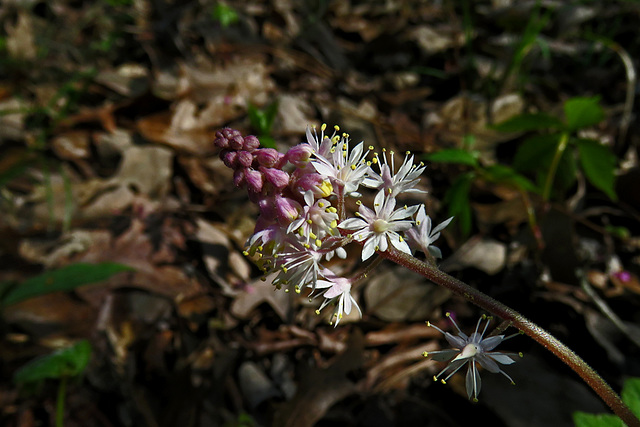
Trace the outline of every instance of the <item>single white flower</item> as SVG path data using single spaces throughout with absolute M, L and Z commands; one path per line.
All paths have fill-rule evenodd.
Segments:
M 409 230 L 406 233 L 407 238 L 413 245 L 418 247 L 425 254 L 429 253 L 436 258 L 442 258 L 442 254 L 440 249 L 432 245 L 440 236 L 440 232 L 452 221 L 453 217 L 451 217 L 437 226 L 432 230 L 432 220 L 426 213 L 424 205 L 420 205 L 416 218 L 415 225 Z
M 275 263 L 274 270 L 279 270 L 278 276 L 271 283 L 279 289 L 284 285 L 294 289 L 295 293 L 300 293 L 301 289 L 305 287 L 310 287 L 314 290 L 318 279 L 318 275 L 323 266 L 320 264 L 323 254 L 319 252 L 306 248 L 301 245 L 291 245 L 287 252 L 280 254 L 275 257 Z
M 362 317 L 362 313 L 357 303 L 351 294 L 351 289 L 352 285 L 349 279 L 335 275 L 329 270 L 325 268 L 324 275 L 326 280 L 317 280 L 316 289 L 326 289 L 322 295 L 325 299 L 320 307 L 317 311 L 318 314 L 326 305 L 333 302 L 337 302 L 332 319 L 335 318 L 335 322 L 334 326 L 337 326 L 344 314 L 349 315 L 354 305 Z
M 389 241 L 396 249 L 411 255 L 409 245 L 398 232 L 407 230 L 412 227 L 413 221 L 408 219 L 416 212 L 418 206 L 407 207 L 407 206 L 394 210 L 396 203 L 396 199 L 385 194 L 385 190 L 380 190 L 374 198 L 374 211 L 361 204 L 356 218 L 350 218 L 340 223 L 339 228 L 347 230 L 353 230 L 353 237 L 356 241 L 365 242 L 363 247 L 362 256 L 363 261 L 372 256 L 375 251 L 385 252 L 388 248 Z
M 444 350 L 423 353 L 423 357 L 429 357 L 437 361 L 449 361 L 448 365 L 434 377 L 434 381 L 448 371 L 452 371 L 441 381 L 444 385 L 448 379 L 466 364 L 469 364 L 466 376 L 466 389 L 468 397 L 476 401 L 481 388 L 481 378 L 476 363 L 493 373 L 501 373 L 515 385 L 510 376 L 499 367 L 498 363 L 506 365 L 514 363 L 522 354 L 495 352 L 491 351 L 505 340 L 520 334 L 517 333 L 505 338 L 505 335 L 497 335 L 482 339 L 491 319 L 484 315 L 478 321 L 475 332 L 468 336 L 461 331 L 455 321 L 451 318 L 450 313 L 446 313 L 458 331 L 457 337 L 427 322 L 427 324 L 444 334 L 446 339 L 453 348 Z M 487 319 L 487 323 L 482 333 L 477 333 L 482 319 Z
M 310 190 L 304 193 L 305 205 L 300 216 L 289 225 L 287 229 L 287 234 L 295 231 L 299 233 L 300 237 L 306 240 L 308 246 L 310 241 L 317 246 L 321 246 L 321 239 L 328 235 L 336 235 L 340 234 L 336 231 L 338 216 L 336 208 L 332 207 L 329 201 L 322 199 L 316 201 L 314 197 L 313 192 Z
M 371 163 L 378 165 L 380 172 L 379 174 L 374 171 L 372 166 L 362 184 L 367 187 L 377 189 L 383 189 L 389 193 L 392 197 L 404 192 L 425 194 L 425 191 L 412 188 L 418 184 L 420 175 L 427 167 L 422 163 L 415 165 L 413 163 L 414 156 L 407 152 L 403 163 L 397 171 L 395 171 L 394 152 L 390 151 L 390 162 L 387 160 L 386 149 L 383 148 L 382 161 L 379 155 L 375 153 Z
M 362 141 L 350 151 L 348 134 L 343 133 L 342 137 L 334 136 L 331 140 L 333 144 L 329 152 L 323 155 L 319 153 L 316 154 L 316 159 L 312 160 L 311 164 L 319 174 L 329 178 L 334 187 L 338 186 L 344 188 L 344 192 L 348 195 L 356 192 L 369 169 L 366 160 L 368 152 L 364 150 L 364 144 Z M 319 146 L 319 151 L 323 148 Z

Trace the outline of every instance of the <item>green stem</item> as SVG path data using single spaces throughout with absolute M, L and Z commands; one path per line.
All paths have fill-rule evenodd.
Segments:
M 559 358 L 576 372 L 629 427 L 640 427 L 640 420 L 635 416 L 611 387 L 583 360 L 565 345 L 549 333 L 532 322 L 516 311 L 449 275 L 428 264 L 409 255 L 390 247 L 388 251 L 379 254 L 383 257 L 418 273 L 435 283 L 440 285 L 465 298 L 485 310 L 511 323 L 515 327 L 532 338 Z
M 61 376 L 58 389 L 57 399 L 56 414 L 56 427 L 64 427 L 64 411 L 66 395 L 67 376 Z
M 552 186 L 554 181 L 558 166 L 564 152 L 567 146 L 569 138 L 569 134 L 566 132 L 562 132 L 558 145 L 547 175 L 544 187 L 543 194 L 543 199 L 545 202 L 549 200 Z

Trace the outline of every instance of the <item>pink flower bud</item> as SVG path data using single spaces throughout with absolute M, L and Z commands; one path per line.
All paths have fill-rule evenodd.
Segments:
M 278 219 L 286 224 L 290 223 L 292 221 L 298 217 L 299 213 L 302 209 L 301 205 L 295 201 L 291 199 L 285 197 L 281 197 L 277 196 L 275 200 L 275 205 L 277 213 Z
M 247 151 L 238 151 L 237 154 L 237 163 L 242 166 L 247 168 L 251 167 L 251 166 L 253 162 L 253 155 Z
M 229 140 L 229 145 L 231 149 L 236 150 L 240 150 L 243 148 L 244 144 L 244 139 L 241 135 L 237 135 L 230 139 Z
M 250 152 L 254 151 L 260 147 L 260 143 L 257 137 L 252 135 L 250 135 L 244 138 L 244 149 Z
M 226 151 L 226 150 L 222 152 L 221 151 L 220 155 L 225 165 L 230 168 L 235 169 L 237 162 L 237 154 L 239 154 L 235 151 Z
M 245 183 L 245 176 L 244 169 L 236 169 L 234 172 L 233 180 L 235 185 L 241 188 Z
M 225 149 L 229 147 L 229 140 L 221 136 L 219 136 L 214 140 L 214 144 L 218 147 L 222 149 Z M 220 132 L 217 132 L 217 134 L 220 134 Z
M 229 140 L 237 136 L 241 136 L 240 132 L 234 129 L 228 128 L 224 128 L 216 132 L 216 138 L 214 142 L 217 147 L 224 149 L 229 147 Z
M 276 150 L 271 148 L 262 148 L 264 149 L 259 149 L 255 151 L 257 161 L 261 166 L 268 167 L 274 167 L 279 161 L 282 156 L 283 155 Z
M 266 168 L 261 166 L 259 169 L 265 177 L 266 181 L 272 184 L 275 188 L 280 189 L 285 188 L 289 183 L 289 175 L 285 172 L 281 170 L 273 168 Z
M 308 144 L 299 144 L 289 149 L 286 154 L 286 159 L 292 164 L 297 167 L 302 168 L 308 164 L 310 157 L 312 153 L 312 147 Z
M 256 193 L 261 193 L 264 181 L 263 175 L 259 172 L 248 167 L 245 171 L 245 177 L 249 191 L 252 191 Z

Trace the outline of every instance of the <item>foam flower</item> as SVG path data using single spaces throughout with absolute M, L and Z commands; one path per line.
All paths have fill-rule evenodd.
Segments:
M 374 171 L 372 166 L 362 184 L 367 187 L 377 189 L 383 189 L 389 194 L 394 197 L 403 192 L 424 194 L 425 191 L 412 188 L 418 184 L 420 176 L 426 167 L 423 163 L 416 165 L 413 164 L 414 156 L 407 152 L 403 163 L 396 172 L 395 167 L 394 152 L 390 150 L 390 161 L 387 160 L 387 152 L 385 148 L 381 157 L 375 153 L 371 163 L 378 166 L 380 173 Z
M 350 279 L 338 276 L 325 269 L 325 280 L 317 280 L 316 288 L 321 289 L 326 289 L 322 295 L 326 299 L 316 312 L 318 314 L 324 307 L 330 303 L 335 302 L 336 306 L 333 316 L 335 320 L 334 326 L 337 326 L 344 314 L 350 314 L 354 305 L 357 309 L 361 316 L 362 314 L 357 303 L 351 294 L 351 290 L 352 284 Z
M 374 211 L 361 204 L 357 213 L 358 218 L 350 218 L 340 223 L 339 228 L 346 230 L 353 230 L 353 237 L 356 241 L 365 242 L 363 247 L 362 256 L 363 261 L 372 256 L 375 251 L 385 252 L 390 244 L 397 249 L 411 255 L 410 248 L 399 232 L 408 230 L 412 227 L 413 221 L 409 219 L 417 210 L 418 206 L 404 207 L 394 210 L 396 203 L 395 198 L 385 195 L 385 190 L 380 190 L 374 200 Z
M 465 365 L 468 365 L 466 377 L 466 391 L 469 398 L 477 402 L 477 397 L 481 389 L 481 379 L 477 364 L 492 373 L 500 373 L 510 380 L 512 384 L 515 384 L 509 375 L 502 370 L 498 364 L 508 365 L 514 363 L 522 354 L 496 352 L 491 351 L 505 340 L 517 335 L 517 333 L 507 337 L 500 335 L 483 338 L 491 319 L 485 315 L 479 319 L 474 332 L 469 336 L 462 332 L 456 323 L 451 317 L 450 313 L 445 314 L 451 320 L 458 332 L 457 337 L 427 322 L 427 324 L 444 334 L 445 338 L 452 347 L 451 349 L 423 353 L 423 356 L 438 361 L 449 361 L 448 365 L 433 378 L 437 380 L 448 371 L 448 375 L 440 381 L 445 385 L 447 380 Z M 483 319 L 488 319 L 482 333 L 477 332 Z
M 439 248 L 432 245 L 440 236 L 440 232 L 452 221 L 453 217 L 451 217 L 432 229 L 432 219 L 426 214 L 424 205 L 420 205 L 417 213 L 414 227 L 407 231 L 406 235 L 411 244 L 419 248 L 423 253 L 431 255 L 436 258 L 442 258 L 442 254 Z

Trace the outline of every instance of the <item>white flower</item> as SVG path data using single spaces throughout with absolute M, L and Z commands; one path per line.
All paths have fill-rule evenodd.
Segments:
M 371 163 L 377 164 L 380 170 L 379 174 L 374 171 L 372 166 L 362 184 L 367 187 L 377 189 L 385 189 L 390 195 L 394 197 L 403 192 L 412 193 L 426 193 L 425 191 L 414 189 L 418 182 L 421 174 L 426 168 L 425 164 L 413 165 L 414 156 L 407 152 L 403 163 L 395 174 L 394 152 L 390 151 L 390 167 L 386 154 L 386 149 L 383 149 L 382 162 L 376 152 Z
M 325 300 L 317 311 L 318 314 L 328 304 L 337 300 L 337 304 L 333 316 L 336 318 L 334 326 L 337 326 L 344 314 L 350 314 L 353 306 L 355 306 L 362 317 L 362 313 L 357 303 L 350 292 L 352 284 L 349 279 L 335 275 L 327 269 L 325 269 L 325 280 L 318 280 L 316 288 L 323 289 L 327 289 L 323 294 Z
M 306 135 L 307 141 L 311 147 L 313 151 L 316 156 L 325 157 L 330 154 L 330 151 L 333 146 L 332 138 L 325 136 L 324 132 L 326 129 L 326 124 L 321 125 L 321 132 L 319 137 L 314 124 L 312 134 L 311 127 L 307 126 L 306 131 Z M 336 131 L 340 129 L 336 129 Z
M 338 234 L 336 229 L 338 217 L 336 208 L 331 207 L 331 203 L 324 199 L 315 201 L 313 193 L 310 189 L 304 195 L 305 206 L 303 208 L 301 215 L 288 226 L 287 233 L 291 233 L 293 231 L 297 231 L 301 237 L 306 238 L 306 245 L 311 240 L 317 247 L 321 246 L 321 239 L 328 235 L 334 235 Z
M 319 272 L 323 268 L 320 263 L 323 253 L 307 248 L 298 243 L 296 244 L 290 244 L 287 252 L 274 256 L 275 265 L 274 270 L 280 269 L 277 277 L 271 283 L 279 289 L 283 285 L 293 287 L 296 293 L 300 293 L 301 289 L 307 286 L 315 290 Z
M 380 190 L 374 200 L 374 211 L 361 204 L 359 210 L 356 214 L 359 218 L 351 218 L 342 222 L 338 227 L 347 230 L 354 230 L 353 237 L 356 241 L 365 242 L 363 247 L 362 256 L 363 261 L 372 256 L 375 251 L 386 252 L 389 242 L 397 249 L 408 254 L 412 254 L 408 244 L 398 232 L 410 229 L 414 221 L 408 219 L 417 211 L 417 206 L 403 207 L 394 211 L 396 202 L 395 198 L 385 195 L 385 190 Z
M 432 246 L 432 243 L 438 239 L 442 230 L 452 221 L 453 217 L 451 217 L 440 224 L 432 230 L 432 222 L 430 217 L 426 214 L 424 205 L 420 205 L 416 218 L 415 224 L 413 228 L 407 231 L 407 238 L 411 243 L 420 248 L 421 251 L 426 254 L 428 253 L 437 258 L 442 258 L 442 254 L 439 248 Z
M 348 134 L 343 133 L 342 137 L 334 136 L 332 140 L 333 145 L 327 154 L 322 155 L 318 152 L 316 155 L 316 159 L 311 162 L 316 171 L 329 179 L 334 187 L 338 186 L 343 187 L 346 194 L 354 193 L 365 178 L 365 174 L 370 170 L 365 159 L 368 153 L 363 147 L 364 143 L 360 143 L 349 152 L 349 141 Z M 318 148 L 324 152 L 323 147 Z
M 452 371 L 440 382 L 444 383 L 454 374 L 466 364 L 469 364 L 466 376 L 466 390 L 469 398 L 477 402 L 477 397 L 481 389 L 481 379 L 476 362 L 491 373 L 501 373 L 514 384 L 510 376 L 499 367 L 498 363 L 507 365 L 515 362 L 522 354 L 495 352 L 490 352 L 506 339 L 520 334 L 517 333 L 505 338 L 502 334 L 482 339 L 491 319 L 484 316 L 478 321 L 475 332 L 469 337 L 461 331 L 455 321 L 451 318 L 450 313 L 446 313 L 458 331 L 457 337 L 427 322 L 427 324 L 444 334 L 446 339 L 453 348 L 445 350 L 429 352 L 424 352 L 423 355 L 437 361 L 449 361 L 448 365 L 433 378 L 436 380 L 447 371 Z M 487 319 L 487 323 L 482 333 L 477 333 L 482 319 Z

